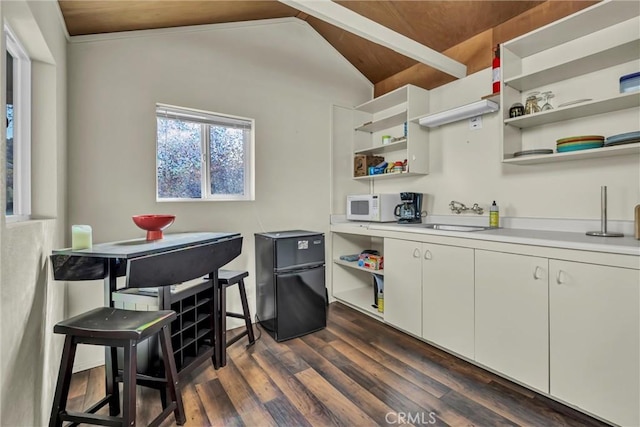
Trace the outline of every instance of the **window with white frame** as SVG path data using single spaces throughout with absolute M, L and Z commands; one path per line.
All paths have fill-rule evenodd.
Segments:
M 245 118 L 161 104 L 156 104 L 157 137 L 156 184 L 158 201 L 212 200 L 254 200 L 254 119 Z
M 23 217 L 29 217 L 31 213 L 31 116 L 31 63 L 29 57 L 9 27 L 5 25 L 4 30 L 6 45 L 5 56 L 6 60 L 5 81 L 6 103 L 6 200 L 5 213 L 7 217 L 17 219 Z

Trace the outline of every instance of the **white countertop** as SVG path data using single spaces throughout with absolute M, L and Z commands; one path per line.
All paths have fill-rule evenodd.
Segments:
M 415 234 L 425 234 L 491 241 L 496 242 L 540 246 L 565 249 L 570 249 L 626 255 L 640 256 L 640 240 L 636 240 L 633 235 L 627 234 L 623 237 L 601 237 L 587 236 L 585 232 L 530 229 L 520 228 L 501 228 L 482 231 L 474 231 L 468 232 L 435 230 L 421 227 L 417 224 L 408 225 L 393 223 L 369 223 L 342 221 L 331 221 L 335 225 L 350 226 L 372 230 L 403 232 Z M 594 231 L 600 228 L 595 226 Z

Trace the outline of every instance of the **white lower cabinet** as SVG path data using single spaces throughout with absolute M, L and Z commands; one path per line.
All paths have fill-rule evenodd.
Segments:
M 384 322 L 417 336 L 422 336 L 422 243 L 396 239 L 384 238 L 385 251 L 384 260 L 385 271 L 384 286 Z
M 622 426 L 640 426 L 640 274 L 638 270 L 554 260 L 550 260 L 550 394 L 571 404 Z
M 334 251 L 350 253 L 366 247 L 384 248 L 384 265 L 384 315 L 369 307 L 373 298 L 370 273 L 346 267 L 342 261 L 334 261 L 334 297 L 381 318 L 390 325 L 466 358 L 529 387 L 610 422 L 622 426 L 640 426 L 640 272 L 636 263 L 617 260 L 618 266 L 609 266 L 577 261 L 578 251 L 556 252 L 537 251 L 536 256 L 525 254 L 529 250 L 525 245 L 521 253 L 501 252 L 498 246 L 495 250 L 458 246 L 385 237 L 335 236 Z M 555 254 L 572 257 L 573 261 L 558 260 Z M 354 281 L 347 273 L 363 275 Z
M 422 271 L 422 337 L 427 340 L 470 359 L 474 359 L 474 250 L 469 248 L 424 243 L 422 247 L 423 256 Z
M 388 323 L 465 357 L 473 359 L 474 292 L 473 287 L 473 249 L 395 239 L 385 239 L 385 307 L 384 320 Z
M 549 393 L 549 333 L 548 310 L 548 259 L 530 256 L 482 250 L 475 250 L 475 361 L 544 393 Z

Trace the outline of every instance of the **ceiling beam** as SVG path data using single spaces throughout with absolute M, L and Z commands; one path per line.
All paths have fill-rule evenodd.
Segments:
M 388 48 L 406 56 L 457 78 L 465 77 L 467 69 L 465 65 L 411 39 L 350 10 L 330 0 L 280 0 L 278 1 L 370 41 Z

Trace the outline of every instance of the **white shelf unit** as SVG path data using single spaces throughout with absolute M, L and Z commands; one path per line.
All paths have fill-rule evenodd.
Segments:
M 519 76 L 504 80 L 505 84 L 520 91 L 524 91 L 600 70 L 616 65 L 631 61 L 638 55 L 638 45 L 637 40 L 632 40 L 625 43 L 611 47 L 606 46 L 597 51 L 582 57 L 576 58 L 542 70 L 525 74 Z
M 640 113 L 640 92 L 619 94 L 618 78 L 622 75 L 637 71 L 640 54 L 640 9 L 636 2 L 604 1 L 593 6 L 501 45 L 503 88 L 501 97 L 504 125 L 502 129 L 502 161 L 507 164 L 524 165 L 615 156 L 638 156 L 640 152 L 635 144 L 544 155 L 513 157 L 514 152 L 542 148 L 556 149 L 556 139 L 579 135 L 611 135 L 639 130 L 637 118 Z M 509 119 L 509 107 L 517 102 L 524 104 L 528 92 L 551 90 L 556 96 L 552 105 L 587 97 L 589 101 Z
M 379 312 L 372 304 L 373 296 L 373 290 L 370 288 L 357 288 L 352 290 L 335 293 L 334 291 L 334 297 L 347 305 L 355 308 L 360 311 L 380 319 L 383 319 L 383 313 Z
M 359 131 L 371 133 L 382 131 L 389 128 L 403 124 L 406 120 L 406 111 L 401 112 L 391 116 L 385 117 L 377 121 L 368 122 L 360 126 L 356 127 L 355 131 Z
M 375 270 L 359 267 L 356 262 L 349 262 L 338 259 L 342 255 L 357 254 L 366 249 L 374 249 L 383 254 L 383 238 L 371 236 L 332 232 L 332 269 L 333 297 L 339 301 L 364 313 L 382 319 L 383 315 L 373 305 L 374 301 L 373 274 L 384 275 L 384 270 Z
M 355 177 L 352 179 L 357 180 L 372 180 L 389 179 L 401 177 L 416 176 L 421 176 L 425 173 L 402 172 L 392 172 L 390 173 L 380 174 L 374 175 L 370 175 Z
M 594 101 L 590 101 L 538 113 L 504 120 L 504 123 L 521 129 L 559 122 L 562 121 L 585 117 L 617 111 L 640 106 L 640 94 L 636 92 L 632 93 L 625 93 Z
M 381 275 L 384 275 L 384 269 L 376 270 L 369 268 L 359 266 L 357 261 L 352 262 L 348 261 L 345 261 L 338 258 L 334 260 L 334 263 L 347 267 L 362 271 L 365 271 L 369 273 Z
M 405 137 L 404 139 L 379 146 L 368 148 L 356 150 L 355 149 L 354 154 L 381 154 L 394 151 L 401 150 L 406 150 L 407 144 L 407 140 Z
M 629 144 L 591 149 L 569 152 L 557 153 L 545 155 L 532 155 L 507 159 L 502 162 L 512 164 L 530 165 L 535 164 L 557 162 L 573 160 L 599 158 L 626 155 L 631 155 L 640 156 L 640 143 Z
M 393 178 L 404 176 L 424 175 L 428 173 L 428 130 L 421 127 L 410 119 L 427 113 L 429 104 L 428 91 L 419 87 L 411 85 L 407 85 L 355 107 L 354 108 L 354 121 L 353 154 L 378 155 L 385 157 L 385 161 L 391 162 L 407 160 L 407 171 L 402 173 L 371 175 L 357 177 L 353 176 L 354 179 L 363 179 L 367 180 Z M 385 134 L 394 138 L 406 137 L 398 141 L 382 145 L 382 138 Z

